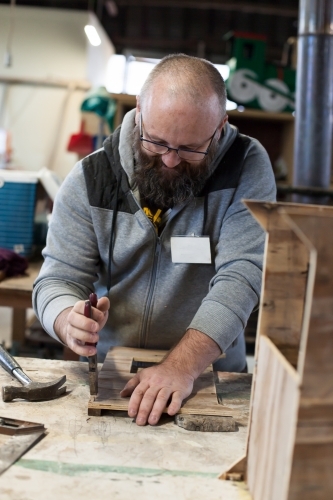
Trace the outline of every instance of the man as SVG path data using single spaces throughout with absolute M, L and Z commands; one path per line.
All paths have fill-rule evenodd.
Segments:
M 227 354 L 215 367 L 227 371 L 243 371 L 246 365 L 243 331 L 249 316 L 259 299 L 264 241 L 264 233 L 241 202 L 243 198 L 275 200 L 275 184 L 272 169 L 266 152 L 256 140 L 241 135 L 227 123 L 225 85 L 220 75 L 210 62 L 180 54 L 166 57 L 152 71 L 138 96 L 136 109 L 126 115 L 122 125 L 105 142 L 103 148 L 78 163 L 66 179 L 56 199 L 44 254 L 45 262 L 34 287 L 34 307 L 43 326 L 53 336 L 82 356 L 93 355 L 97 349 L 85 343 L 98 343 L 97 350 L 101 361 L 111 345 L 151 348 L 172 349 L 161 364 L 145 369 L 133 377 L 120 394 L 125 397 L 131 396 L 128 413 L 140 425 L 157 423 L 169 400 L 168 414 L 174 415 L 191 392 L 194 380 L 223 352 Z M 99 298 L 91 320 L 83 316 L 84 301 L 94 289 Z

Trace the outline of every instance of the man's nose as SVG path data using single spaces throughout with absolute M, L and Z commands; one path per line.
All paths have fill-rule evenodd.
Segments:
M 178 155 L 176 151 L 172 150 L 171 151 L 167 153 L 162 156 L 162 160 L 165 166 L 170 169 L 175 167 L 181 162 L 181 158 Z

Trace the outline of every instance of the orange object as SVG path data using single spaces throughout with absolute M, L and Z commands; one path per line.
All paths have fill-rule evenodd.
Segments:
M 93 137 L 88 134 L 84 133 L 84 120 L 81 121 L 80 133 L 71 135 L 68 143 L 67 150 L 73 152 L 77 153 L 81 155 L 85 155 L 90 154 L 93 150 Z

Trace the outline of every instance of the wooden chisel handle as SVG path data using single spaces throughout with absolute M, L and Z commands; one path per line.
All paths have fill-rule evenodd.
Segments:
M 90 395 L 97 395 L 98 391 L 98 375 L 97 358 L 97 354 L 88 357 L 89 365 L 89 377 Z M 91 311 L 91 307 L 97 307 L 97 295 L 93 293 L 89 295 L 89 300 L 85 300 L 84 312 L 84 316 L 90 318 L 92 317 Z M 86 343 L 86 345 L 91 345 L 96 346 L 96 343 Z
M 85 303 L 84 312 L 84 316 L 88 318 L 92 318 L 91 307 L 96 307 L 97 305 L 97 300 L 98 302 L 97 296 L 95 293 L 91 293 L 89 296 L 89 300 L 86 300 Z M 96 343 L 86 343 L 86 345 L 95 346 L 96 346 Z
M 97 305 L 98 299 L 96 294 L 95 293 L 91 293 L 89 296 L 89 300 L 91 304 L 92 307 L 96 307 Z

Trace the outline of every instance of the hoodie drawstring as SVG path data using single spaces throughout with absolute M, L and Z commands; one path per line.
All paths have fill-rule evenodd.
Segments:
M 116 222 L 118 211 L 118 198 L 120 186 L 120 178 L 119 180 L 117 176 L 116 181 L 116 186 L 115 201 L 113 209 L 113 213 L 111 225 L 111 230 L 109 247 L 108 264 L 108 271 L 107 290 L 108 295 L 111 288 L 112 283 L 111 274 L 111 268 L 113 252 L 115 240 L 115 232 Z

